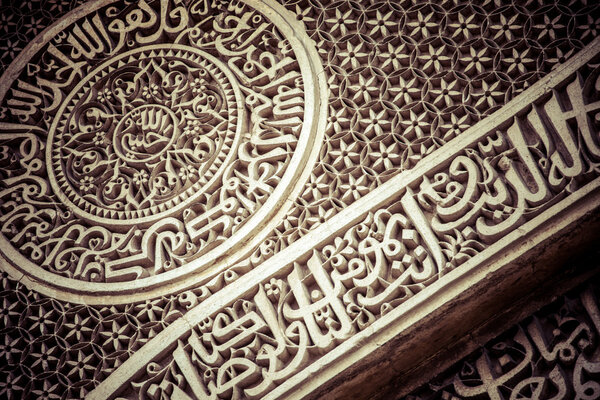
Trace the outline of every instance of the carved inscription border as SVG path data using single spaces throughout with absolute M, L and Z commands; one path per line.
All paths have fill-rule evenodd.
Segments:
M 141 1 L 137 3 L 97 1 L 84 5 L 47 30 L 20 55 L 1 78 L 0 96 L 3 112 L 0 118 L 1 173 L 0 202 L 0 262 L 14 278 L 24 277 L 32 288 L 54 297 L 91 304 L 116 304 L 161 296 L 206 283 L 252 253 L 287 212 L 304 185 L 317 158 L 327 116 L 325 77 L 314 44 L 294 16 L 277 3 L 251 0 L 225 3 L 197 1 Z
M 600 39 L 596 39 L 574 58 L 524 92 L 520 97 L 425 159 L 412 170 L 398 175 L 254 270 L 195 307 L 152 340 L 91 393 L 89 397 L 159 398 L 164 395 L 181 398 L 277 398 L 291 395 L 311 375 L 310 383 L 302 388 L 304 395 L 337 372 L 331 365 L 353 357 L 355 344 L 381 333 L 387 325 L 407 318 L 410 309 L 429 302 L 430 306 L 453 293 L 447 289 L 471 272 L 473 279 L 484 279 L 479 273 L 502 251 L 535 244 L 521 243 L 547 221 L 571 211 L 576 218 L 597 208 L 600 168 L 600 61 Z M 559 222 L 552 229 L 562 229 Z M 432 293 L 442 294 L 438 300 Z

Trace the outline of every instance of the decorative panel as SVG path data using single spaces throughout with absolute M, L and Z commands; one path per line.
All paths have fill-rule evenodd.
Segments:
M 466 313 L 478 301 L 468 293 L 489 289 L 524 290 L 552 276 L 560 266 L 535 269 L 530 253 L 543 248 L 559 260 L 560 250 L 585 240 L 573 233 L 578 224 L 597 236 L 600 172 L 600 6 L 589 2 L 392 2 L 317 1 L 101 0 L 80 4 L 48 0 L 0 5 L 0 241 L 2 279 L 0 395 L 12 398 L 318 398 L 369 370 L 363 366 L 387 359 L 378 346 L 393 356 L 395 340 L 449 306 Z M 478 322 L 439 319 L 459 335 L 467 334 Z M 429 358 L 437 349 L 415 349 L 414 357 Z

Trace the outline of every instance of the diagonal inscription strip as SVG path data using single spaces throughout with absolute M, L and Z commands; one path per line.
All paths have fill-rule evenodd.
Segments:
M 598 203 L 600 148 L 598 141 L 600 69 L 596 58 L 600 52 L 600 39 L 595 40 L 577 55 L 488 118 L 480 122 L 411 169 L 395 177 L 238 280 L 194 308 L 155 337 L 87 396 L 92 399 L 120 396 L 159 398 L 161 393 L 177 398 L 221 398 L 225 397 L 272 398 L 305 396 L 378 345 L 360 346 L 368 338 L 379 343 L 390 340 L 400 328 L 415 322 L 422 313 L 447 302 L 458 292 L 459 282 L 483 280 L 490 267 L 496 270 L 573 221 L 595 210 Z M 509 248 L 517 249 L 510 256 L 501 256 Z M 539 231 L 550 224 L 549 232 Z

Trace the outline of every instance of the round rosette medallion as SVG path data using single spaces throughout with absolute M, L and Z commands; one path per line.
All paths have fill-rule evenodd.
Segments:
M 145 226 L 192 204 L 204 193 L 219 191 L 224 170 L 237 155 L 238 145 L 247 126 L 243 96 L 232 72 L 221 61 L 209 54 L 189 46 L 167 45 L 141 47 L 110 58 L 89 73 L 67 96 L 54 119 L 49 131 L 47 155 L 49 179 L 55 194 L 79 217 L 107 226 Z
M 0 267 L 35 289 L 70 301 L 94 303 L 119 303 L 154 297 L 201 285 L 237 263 L 246 263 L 250 256 L 283 217 L 304 184 L 315 161 L 324 130 L 326 103 L 326 87 L 319 58 L 301 23 L 276 3 L 249 0 L 233 2 L 143 0 L 135 3 L 103 0 L 84 4 L 47 29 L 17 57 L 0 79 Z

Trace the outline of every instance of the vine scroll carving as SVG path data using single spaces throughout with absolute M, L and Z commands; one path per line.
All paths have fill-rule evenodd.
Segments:
M 133 4 L 126 2 L 95 2 L 86 7 L 66 27 L 54 26 L 45 33 L 43 43 L 24 52 L 1 79 L 3 115 L 0 121 L 0 143 L 2 150 L 2 189 L 0 193 L 0 249 L 14 270 L 58 293 L 79 293 L 93 302 L 113 302 L 117 299 L 147 297 L 187 286 L 185 278 L 192 275 L 208 278 L 248 255 L 272 229 L 277 217 L 285 213 L 315 160 L 323 129 L 317 129 L 325 121 L 324 82 L 316 52 L 301 25 L 283 7 L 263 2 L 141 2 Z
M 597 212 L 600 181 L 600 44 L 597 20 L 590 17 L 599 6 L 575 2 L 568 6 L 492 1 L 476 4 L 297 0 L 274 1 L 140 0 L 99 0 L 84 4 L 34 39 L 0 79 L 0 262 L 2 358 L 0 395 L 56 395 L 101 398 L 276 398 L 315 395 L 321 384 L 365 355 L 370 345 L 420 312 L 419 304 L 436 304 L 467 276 L 477 285 L 499 253 L 529 245 L 525 238 L 562 229 L 560 215 Z

